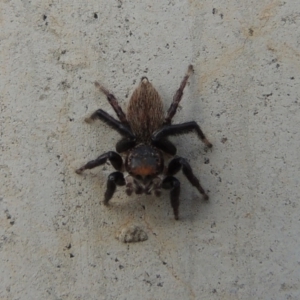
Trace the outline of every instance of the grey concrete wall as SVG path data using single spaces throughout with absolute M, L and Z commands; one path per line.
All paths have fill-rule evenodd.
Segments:
M 236 299 L 300 299 L 299 195 L 299 157 L 300 9 L 300 1 L 235 1 L 231 0 L 195 1 L 103 1 L 36 1 L 5 0 L 0 3 L 1 90 L 0 233 L 0 299 Z M 167 107 L 189 63 L 194 65 L 195 71 L 186 90 L 174 122 L 196 120 L 215 147 L 208 152 L 194 134 L 173 138 L 180 154 L 188 159 L 211 198 L 206 204 L 183 176 L 179 175 L 182 185 L 180 221 L 174 221 L 167 192 L 160 198 L 141 196 L 126 197 L 123 187 L 118 189 L 108 209 L 102 205 L 106 179 L 112 168 L 109 164 L 79 176 L 74 173 L 75 169 L 106 151 L 113 149 L 120 136 L 102 123 L 86 124 L 83 119 L 99 107 L 113 114 L 111 107 L 92 83 L 97 80 L 114 92 L 124 108 L 141 75 L 146 75 L 159 91 Z M 114 238 L 120 229 L 139 224 L 148 236 L 148 241 L 126 244 Z

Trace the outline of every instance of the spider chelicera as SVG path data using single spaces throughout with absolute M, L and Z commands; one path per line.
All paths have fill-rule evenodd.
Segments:
M 190 65 L 181 83 L 179 88 L 174 95 L 173 100 L 166 114 L 163 110 L 163 103 L 158 93 L 146 77 L 142 77 L 139 85 L 132 94 L 125 114 L 120 106 L 114 95 L 96 81 L 95 84 L 106 96 L 109 102 L 116 113 L 119 120 L 117 120 L 101 109 L 96 110 L 86 121 L 88 122 L 99 119 L 118 132 L 123 137 L 116 145 L 116 151 L 110 151 L 105 153 L 76 170 L 76 174 L 80 174 L 87 169 L 91 169 L 104 164 L 109 160 L 116 171 L 112 173 L 108 176 L 106 191 L 104 197 L 104 204 L 107 206 L 115 191 L 117 186 L 126 186 L 126 192 L 128 196 L 134 192 L 137 194 L 150 194 L 153 192 L 156 196 L 160 196 L 162 188 L 170 190 L 170 199 L 174 214 L 175 219 L 178 220 L 179 216 L 180 192 L 180 182 L 174 175 L 181 169 L 184 174 L 189 181 L 203 196 L 206 201 L 209 198 L 202 187 L 199 181 L 193 173 L 191 166 L 186 159 L 175 155 L 177 150 L 173 143 L 167 139 L 171 136 L 184 134 L 194 131 L 207 147 L 211 148 L 212 144 L 206 138 L 198 124 L 194 121 L 187 122 L 180 124 L 171 124 L 173 118 L 176 112 L 189 77 L 193 71 L 193 66 Z M 175 156 L 165 167 L 165 157 L 168 155 Z M 120 154 L 124 155 L 124 161 L 123 159 Z

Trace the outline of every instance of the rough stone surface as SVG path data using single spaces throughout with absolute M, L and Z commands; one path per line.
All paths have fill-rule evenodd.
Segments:
M 300 299 L 299 191 L 300 131 L 299 95 L 300 83 L 300 1 L 250 1 L 216 0 L 124 1 L 120 0 L 62 1 L 36 1 L 5 0 L 0 3 L 1 121 L 0 200 L 0 299 L 15 299 L 85 299 Z M 182 183 L 180 221 L 174 221 L 167 193 L 159 197 L 127 197 L 122 188 L 118 189 L 108 209 L 99 203 L 103 196 L 107 175 L 113 170 L 109 164 L 77 176 L 74 172 L 81 164 L 113 148 L 120 136 L 102 123 L 86 124 L 83 119 L 100 106 L 113 115 L 111 107 L 92 83 L 96 80 L 114 92 L 123 107 L 140 78 L 146 75 L 157 88 L 167 107 L 189 63 L 194 65 L 194 72 L 174 122 L 196 120 L 214 146 L 212 151 L 205 152 L 203 145 L 194 134 L 174 138 L 179 153 L 188 159 L 211 198 L 206 204 L 182 175 L 178 176 Z M 143 225 L 149 239 L 142 243 L 124 244 L 115 239 L 115 231 L 126 223 Z

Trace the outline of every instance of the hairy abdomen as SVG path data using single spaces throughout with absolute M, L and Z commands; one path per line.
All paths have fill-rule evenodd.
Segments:
M 143 142 L 149 142 L 151 138 L 152 133 L 156 130 L 161 127 L 164 121 L 164 113 L 163 104 L 159 95 L 147 78 L 143 77 L 138 87 L 133 93 L 129 102 L 127 110 L 127 119 L 130 125 L 132 130 L 139 140 Z

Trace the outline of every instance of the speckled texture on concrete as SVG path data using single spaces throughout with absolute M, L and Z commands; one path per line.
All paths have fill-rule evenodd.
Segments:
M 103 1 L 3 0 L 0 4 L 1 105 L 0 218 L 0 299 L 67 299 L 300 299 L 300 269 L 299 164 L 300 124 L 299 101 L 300 75 L 300 1 L 231 0 L 175 1 Z M 205 203 L 183 176 L 179 175 L 182 185 L 181 221 L 174 221 L 167 192 L 160 198 L 140 196 L 127 197 L 122 188 L 118 189 L 108 209 L 98 202 L 103 198 L 106 178 L 112 169 L 108 164 L 79 176 L 73 171 L 82 164 L 113 148 L 119 135 L 100 122 L 90 125 L 82 120 L 99 107 L 113 113 L 105 98 L 93 85 L 95 79 L 114 92 L 123 107 L 141 76 L 147 75 L 168 105 L 189 63 L 194 65 L 195 71 L 186 90 L 175 122 L 196 120 L 215 147 L 207 152 L 194 133 L 173 139 L 178 147 L 178 153 L 188 158 L 210 196 L 210 202 Z M 126 225 L 140 225 L 148 235 L 148 240 L 141 243 L 125 244 L 115 239 L 116 233 Z

